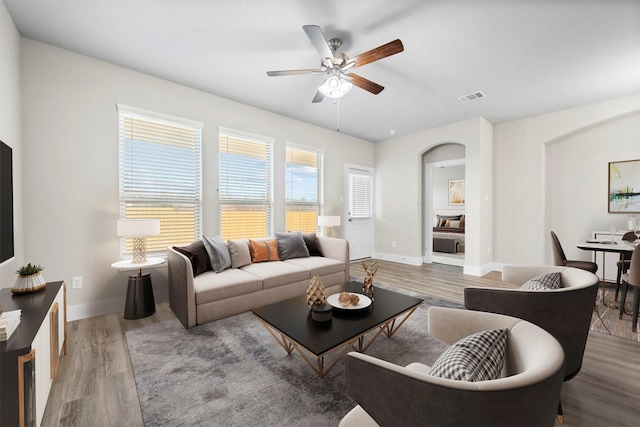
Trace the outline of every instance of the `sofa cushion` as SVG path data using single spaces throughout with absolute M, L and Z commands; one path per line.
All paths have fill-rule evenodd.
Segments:
M 194 287 L 196 303 L 198 305 L 221 300 L 228 298 L 248 294 L 262 290 L 262 283 L 260 278 L 238 269 L 228 269 L 219 273 L 211 271 L 203 274 L 194 279 Z
M 236 240 L 228 240 L 228 244 L 229 250 L 231 256 L 232 268 L 238 268 L 242 267 L 251 263 L 251 257 L 249 249 L 248 240 L 246 239 L 240 239 Z
M 203 238 L 205 248 L 209 257 L 212 270 L 219 273 L 226 269 L 231 267 L 231 257 L 227 243 L 219 236 L 212 238 L 205 236 Z
M 268 289 L 301 281 L 310 279 L 310 274 L 308 270 L 287 262 L 279 261 L 272 262 L 254 263 L 241 268 L 242 271 L 249 273 L 261 279 L 262 283 L 263 289 Z
M 191 264 L 194 277 L 212 269 L 207 251 L 202 240 L 198 240 L 187 246 L 178 247 L 174 246 L 173 249 L 186 256 L 189 260 Z
M 296 232 L 276 232 L 275 235 L 280 259 L 285 260 L 295 258 L 309 257 L 309 252 L 301 233 L 298 231 Z
M 499 379 L 504 364 L 507 341 L 507 329 L 492 329 L 473 334 L 460 340 L 447 349 L 436 361 L 431 368 L 430 375 L 443 378 L 473 382 Z
M 255 263 L 271 261 L 279 261 L 280 259 L 278 251 L 277 243 L 275 239 L 269 240 L 258 241 L 249 239 L 249 249 L 251 257 L 251 262 Z
M 306 233 L 302 235 L 302 236 L 310 256 L 323 256 L 322 250 L 318 239 L 316 233 Z
M 543 274 L 535 277 L 529 280 L 522 285 L 520 289 L 527 290 L 540 290 L 544 291 L 557 289 L 561 287 L 561 272 L 550 272 L 552 273 Z
M 331 258 L 327 258 L 316 256 L 312 256 L 305 258 L 298 258 L 286 260 L 286 263 L 289 263 L 310 271 L 310 276 L 325 276 L 333 273 L 344 272 L 345 268 L 345 263 Z

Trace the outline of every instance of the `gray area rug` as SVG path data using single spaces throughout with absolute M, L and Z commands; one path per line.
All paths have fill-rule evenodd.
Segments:
M 622 319 L 619 319 L 619 310 L 620 298 L 614 302 L 615 294 L 615 289 L 606 289 L 605 296 L 606 305 L 603 301 L 601 288 L 598 292 L 596 301 L 597 307 L 592 316 L 591 330 L 602 333 L 608 334 L 635 341 L 640 341 L 640 327 L 637 332 L 633 332 L 632 327 L 631 304 L 633 300 L 633 292 L 629 292 L 625 304 L 626 309 Z
M 289 356 L 252 313 L 245 313 L 186 330 L 176 318 L 126 332 L 126 336 L 145 426 L 337 426 L 340 420 L 356 404 L 346 395 L 345 386 L 344 361 L 340 361 L 323 379 L 319 378 L 296 351 Z M 367 354 L 404 366 L 416 360 L 431 365 L 446 347 L 427 333 L 427 311 L 429 306 L 462 307 L 458 304 L 420 295 L 425 301 L 391 339 L 382 336 L 367 350 Z

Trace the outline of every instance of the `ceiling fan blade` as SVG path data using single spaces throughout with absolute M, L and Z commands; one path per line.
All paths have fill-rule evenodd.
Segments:
M 271 71 L 267 71 L 267 76 L 288 76 L 292 75 L 319 74 L 325 74 L 325 71 L 318 69 L 301 69 L 299 70 L 289 70 Z
M 397 39 L 386 44 L 373 49 L 348 60 L 343 69 L 347 68 L 356 68 L 387 57 L 402 52 L 404 49 L 402 42 L 398 39 Z M 356 65 L 349 65 L 353 63 Z
M 311 41 L 317 50 L 320 55 L 321 59 L 329 58 L 333 61 L 334 56 L 322 31 L 320 27 L 316 25 L 304 25 L 303 28 L 308 37 Z
M 348 80 L 354 85 L 358 87 L 376 95 L 380 93 L 384 88 L 384 87 L 367 79 L 360 76 L 356 74 L 351 73 L 351 74 L 346 75 Z
M 324 97 L 324 95 L 319 91 L 318 90 L 312 101 L 312 103 L 318 103 L 323 101 Z

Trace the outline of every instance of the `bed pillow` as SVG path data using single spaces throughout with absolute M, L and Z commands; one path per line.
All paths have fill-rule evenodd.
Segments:
M 454 228 L 460 228 L 459 226 L 461 221 L 459 220 L 446 220 L 445 227 Z
M 174 246 L 173 249 L 186 256 L 189 260 L 191 264 L 194 277 L 207 271 L 211 271 L 212 269 L 207 251 L 202 240 L 198 240 L 187 246 L 178 247 Z
M 316 234 L 317 233 L 306 233 L 302 235 L 302 236 L 310 256 L 323 256 L 321 248 L 320 243 Z
M 212 238 L 205 236 L 203 238 L 205 248 L 209 257 L 212 270 L 219 273 L 231 267 L 231 257 L 227 243 L 219 236 Z
M 251 262 L 256 263 L 260 262 L 275 261 L 279 261 L 280 259 L 278 251 L 277 241 L 275 239 L 263 241 L 256 241 L 249 239 L 249 249 L 251 257 Z
M 297 231 L 295 232 L 276 232 L 275 234 L 279 256 L 281 260 L 296 258 L 309 257 L 309 252 L 301 233 Z
M 553 272 L 551 273 L 544 274 L 533 278 L 524 283 L 521 287 L 521 289 L 526 290 L 538 290 L 542 291 L 551 290 L 557 289 L 561 287 L 561 272 Z
M 446 223 L 446 220 L 460 220 L 462 216 L 463 215 L 436 215 L 436 227 L 444 227 Z
M 248 240 L 246 239 L 240 239 L 236 240 L 228 240 L 228 245 L 231 258 L 232 268 L 239 268 L 246 265 L 251 264 L 251 257 L 249 249 Z
M 473 382 L 491 380 L 500 378 L 505 358 L 507 339 L 507 329 L 492 329 L 473 334 L 460 340 L 447 349 L 436 361 L 431 368 L 430 375 L 442 378 Z

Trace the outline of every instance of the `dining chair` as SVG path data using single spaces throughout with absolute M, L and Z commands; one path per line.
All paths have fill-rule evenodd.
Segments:
M 638 313 L 640 305 L 640 243 L 634 250 L 631 257 L 629 271 L 622 276 L 623 287 L 620 308 L 619 317 L 621 320 L 625 310 L 626 295 L 629 285 L 633 287 L 634 291 L 632 319 L 631 318 L 632 325 L 632 332 L 637 332 L 637 325 Z
M 573 267 L 588 271 L 592 273 L 596 273 L 598 266 L 595 262 L 590 261 L 574 260 L 567 260 L 559 240 L 555 232 L 551 230 L 551 236 L 553 244 L 554 265 L 559 266 Z
M 629 268 L 630 264 L 631 254 L 627 253 L 620 253 L 620 260 L 616 264 L 618 269 L 616 282 L 616 286 L 615 301 L 619 300 L 618 299 L 619 292 L 621 285 L 621 280 L 622 274 L 626 273 Z M 632 242 L 636 240 L 636 235 L 634 231 L 629 231 L 624 234 L 622 238 L 623 241 Z

